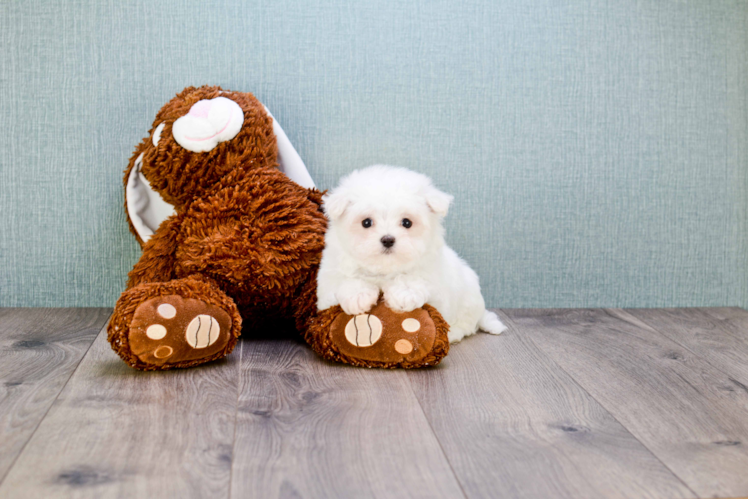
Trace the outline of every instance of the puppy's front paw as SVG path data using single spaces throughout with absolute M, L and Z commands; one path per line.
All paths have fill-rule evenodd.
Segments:
M 385 290 L 384 297 L 386 305 L 395 311 L 404 312 L 409 312 L 421 307 L 425 304 L 428 299 L 428 290 L 424 287 L 400 285 L 396 285 Z
M 356 290 L 348 290 L 342 293 L 340 291 L 337 295 L 338 300 L 344 312 L 349 315 L 357 315 L 362 314 L 368 311 L 377 303 L 379 296 L 379 290 L 374 287 L 367 287 Z

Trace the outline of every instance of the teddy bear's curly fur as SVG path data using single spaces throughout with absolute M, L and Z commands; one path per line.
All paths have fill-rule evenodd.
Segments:
M 396 313 L 379 304 L 376 315 L 382 325 L 381 338 L 369 347 L 351 343 L 352 328 L 358 324 L 338 307 L 319 312 L 316 307 L 316 276 L 324 243 L 326 219 L 322 210 L 322 192 L 299 186 L 278 169 L 276 138 L 272 119 L 254 95 L 207 87 L 184 89 L 158 112 L 149 135 L 138 145 L 125 172 L 125 185 L 138 158 L 142 157 L 141 171 L 154 191 L 175 208 L 175 214 L 164 221 L 145 243 L 129 220 L 131 229 L 143 248 L 143 255 L 130 273 L 127 288 L 118 301 L 107 331 L 112 348 L 132 367 L 147 370 L 193 366 L 226 356 L 233 349 L 242 330 L 276 331 L 292 325 L 323 358 L 359 366 L 414 367 L 437 364 L 448 352 L 447 326 L 438 312 L 428 306 L 410 313 Z M 245 117 L 238 135 L 205 152 L 193 152 L 181 147 L 172 134 L 172 125 L 198 102 L 221 96 L 237 102 Z M 415 333 L 404 332 L 400 326 L 406 317 L 419 318 L 423 329 Z M 161 124 L 160 137 L 155 146 L 152 136 Z M 402 339 L 411 351 L 403 352 Z

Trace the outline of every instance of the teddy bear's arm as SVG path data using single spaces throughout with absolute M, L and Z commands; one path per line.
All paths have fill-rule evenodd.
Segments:
M 143 283 L 164 282 L 174 279 L 175 257 L 177 242 L 177 237 L 183 216 L 178 214 L 164 221 L 156 232 L 147 242 L 143 248 L 143 254 L 130 272 L 127 287 L 129 289 Z

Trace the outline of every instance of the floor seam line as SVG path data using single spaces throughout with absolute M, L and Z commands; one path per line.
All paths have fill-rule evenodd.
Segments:
M 465 499 L 469 498 L 447 454 L 426 413 L 420 400 L 416 394 L 409 376 L 406 370 L 405 376 L 412 393 L 427 424 L 438 445 L 443 456 L 453 475 L 453 476 Z
M 239 403 L 242 387 L 241 383 L 242 379 L 242 371 L 243 349 L 244 342 L 240 340 L 239 351 L 238 371 L 237 388 L 237 393 L 235 409 L 234 429 L 231 452 L 231 462 L 228 489 L 228 499 L 232 498 L 232 493 L 233 471 L 235 461 L 236 439 L 238 423 Z

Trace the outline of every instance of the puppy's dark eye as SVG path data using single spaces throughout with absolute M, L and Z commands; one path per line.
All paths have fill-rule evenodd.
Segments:
M 410 219 L 406 218 L 404 218 L 401 223 L 403 227 L 404 227 L 407 229 L 411 228 L 412 224 L 412 222 Z
M 370 228 L 372 225 L 372 220 L 369 218 L 367 218 L 362 221 L 362 226 L 365 228 Z

